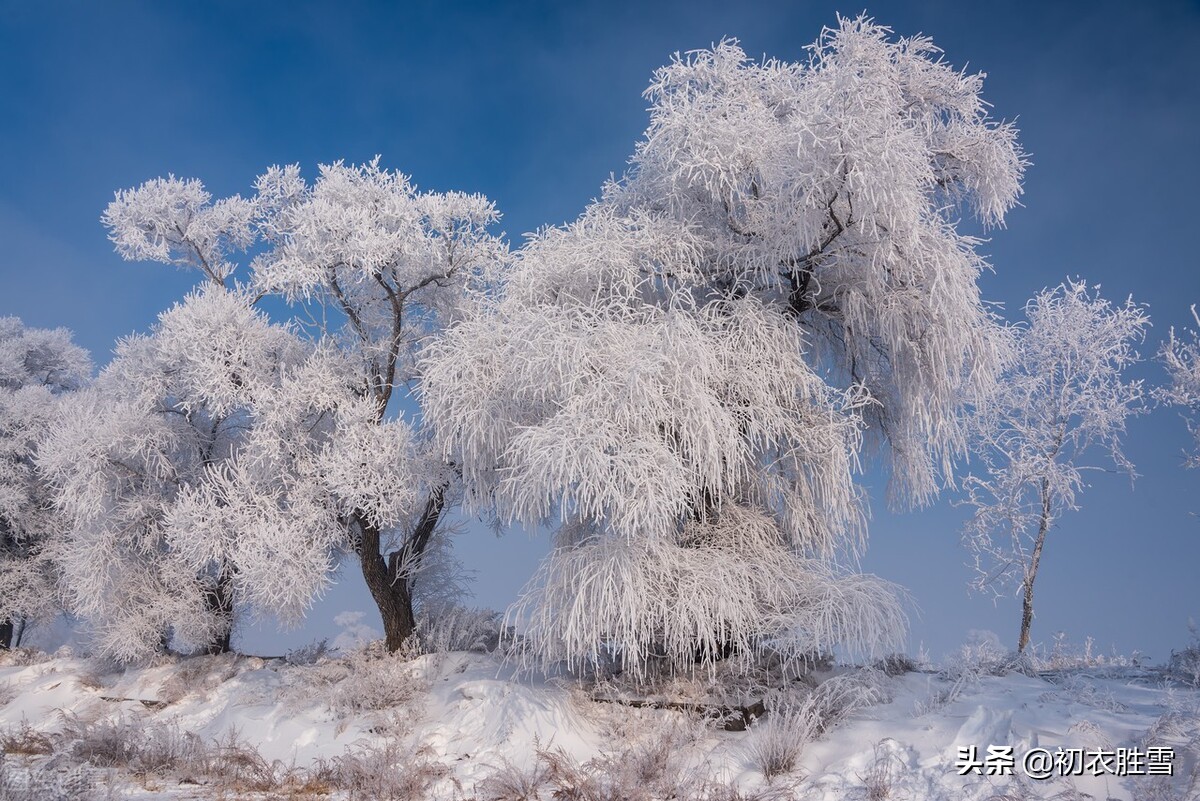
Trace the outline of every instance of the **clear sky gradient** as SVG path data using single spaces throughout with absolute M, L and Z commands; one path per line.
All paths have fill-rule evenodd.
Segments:
M 97 219 L 114 191 L 166 173 L 202 179 L 215 196 L 252 192 L 252 178 L 270 164 L 298 162 L 311 178 L 319 162 L 367 160 L 378 154 L 425 189 L 481 191 L 497 203 L 510 237 L 575 218 L 610 173 L 620 173 L 647 121 L 642 93 L 653 70 L 673 54 L 737 36 L 749 54 L 799 60 L 823 27 L 863 8 L 826 2 L 729 3 L 565 2 L 560 3 L 56 2 L 0 2 L 0 315 L 16 314 L 33 326 L 68 326 L 103 365 L 117 337 L 145 329 L 195 282 L 195 276 L 158 265 L 122 263 L 113 252 Z M 1152 354 L 1170 326 L 1188 323 L 1188 305 L 1200 302 L 1196 241 L 1200 163 L 1200 7 L 1194 2 L 875 2 L 865 10 L 901 35 L 930 34 L 952 65 L 988 73 L 984 94 L 998 118 L 1017 119 L 1031 160 L 1023 203 L 985 246 L 996 272 L 984 278 L 985 294 L 1015 314 L 1028 296 L 1070 274 L 1101 283 L 1106 297 L 1147 302 L 1155 326 L 1142 352 Z M 1186 642 L 1188 617 L 1200 617 L 1200 472 L 1181 468 L 1187 430 L 1175 411 L 1159 410 L 1130 424 L 1127 451 L 1141 473 L 1137 481 L 1097 473 L 1077 512 L 1052 531 L 1038 585 L 1033 641 L 1047 643 L 1061 629 L 1077 642 L 1093 635 L 1100 650 L 1141 651 L 1160 661 Z M 893 515 L 877 501 L 865 567 L 907 587 L 923 611 L 913 624 L 912 650 L 922 641 L 935 656 L 959 646 L 970 629 L 991 630 L 1015 644 L 1019 602 L 968 595 L 966 558 L 957 534 L 966 512 L 947 499 L 927 511 Z M 548 544 L 518 531 L 498 540 L 476 525 L 458 541 L 462 559 L 478 571 L 477 602 L 502 608 L 513 597 Z M 360 608 L 377 627 L 356 565 L 301 629 L 281 636 L 269 625 L 244 628 L 239 644 L 249 652 L 275 652 L 335 633 L 333 615 Z M 1152 364 L 1138 373 L 1154 383 L 1163 377 Z

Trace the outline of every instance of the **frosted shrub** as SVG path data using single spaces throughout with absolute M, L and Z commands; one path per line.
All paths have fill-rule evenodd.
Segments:
M 679 717 L 673 716 L 626 738 L 617 738 L 614 747 L 581 765 L 561 750 L 537 749 L 539 765 L 526 774 L 523 787 L 535 779 L 549 787 L 552 797 L 593 801 L 624 799 L 631 801 L 652 801 L 671 798 L 705 798 L 709 770 L 703 758 L 691 751 L 694 729 L 689 725 L 679 726 Z
M 0 801 L 99 801 L 102 797 L 96 790 L 91 768 L 87 766 L 76 766 L 63 772 L 54 765 L 27 766 L 15 769 L 0 753 Z
M 1194 687 L 1200 687 L 1200 630 L 1193 621 L 1189 621 L 1189 629 L 1191 633 L 1191 642 L 1186 647 L 1179 651 L 1172 651 L 1168 666 L 1168 673 L 1177 680 Z
M 806 745 L 818 736 L 821 727 L 819 706 L 811 696 L 800 704 L 783 706 L 772 709 L 768 718 L 752 726 L 746 748 L 750 758 L 768 781 L 779 775 L 793 772 Z
M 891 683 L 885 674 L 873 668 L 860 668 L 830 678 L 818 685 L 812 692 L 818 726 L 817 733 L 822 734 L 856 712 L 874 705 L 889 703 L 891 699 Z
M 550 779 L 553 766 L 558 755 L 551 755 L 545 758 L 540 753 L 533 765 L 526 770 L 506 760 L 503 765 L 495 769 L 477 785 L 476 789 L 483 801 L 540 801 L 540 790 Z
M 628 747 L 608 752 L 595 760 L 593 766 L 598 773 L 604 776 L 610 786 L 610 792 L 618 797 L 636 797 L 639 793 L 654 797 L 668 797 L 674 794 L 688 795 L 688 785 L 701 779 L 700 766 L 689 749 L 694 739 L 695 728 L 668 718 L 644 734 Z
M 330 657 L 333 650 L 326 639 L 322 639 L 289 651 L 284 655 L 284 660 L 287 664 L 295 666 L 307 666 L 316 664 Z
M 1166 702 L 1167 711 L 1154 721 L 1150 727 L 1138 740 L 1138 745 L 1143 748 L 1151 746 L 1173 746 L 1175 751 L 1176 776 L 1154 776 L 1133 784 L 1133 801 L 1192 801 L 1200 796 L 1200 697 L 1190 692 L 1182 693 L 1168 688 Z M 1179 765 L 1188 765 L 1188 770 L 1181 769 Z
M 561 749 L 537 749 L 534 765 L 523 769 L 508 762 L 487 776 L 475 788 L 478 797 L 486 801 L 538 801 L 547 797 L 566 801 L 666 801 L 670 799 L 686 799 L 690 801 L 787 801 L 795 798 L 782 787 L 766 787 L 747 793 L 735 785 L 714 778 L 712 768 L 703 758 L 688 759 L 682 756 L 683 742 L 664 731 L 662 738 L 651 738 L 652 742 L 617 748 L 600 757 L 581 764 Z
M 971 683 L 986 675 L 1003 676 L 1029 666 L 1028 662 L 1020 654 L 1003 648 L 995 637 L 978 637 L 976 641 L 961 646 L 958 652 L 948 657 L 940 672 L 943 678 L 955 681 L 963 679 Z
M 67 746 L 72 757 L 80 761 L 103 767 L 126 767 L 132 765 L 140 752 L 140 747 L 147 735 L 142 721 L 121 716 L 114 720 L 102 719 L 91 723 L 74 716 L 68 716 L 60 737 Z
M 74 762 L 117 769 L 127 774 L 175 777 L 210 783 L 220 790 L 262 792 L 276 788 L 284 779 L 287 772 L 280 763 L 267 761 L 256 749 L 243 741 L 235 729 L 231 729 L 218 739 L 207 741 L 182 729 L 174 722 L 149 724 L 133 716 L 89 721 L 69 715 L 58 738 L 62 754 Z
M 864 774 L 859 775 L 866 792 L 866 801 L 886 801 L 893 797 L 894 790 L 906 767 L 899 753 L 899 745 L 890 737 L 875 744 L 873 761 Z
M 1168 341 L 1163 344 L 1158 355 L 1159 361 L 1167 369 L 1171 383 L 1155 390 L 1155 396 L 1161 402 L 1183 407 L 1189 430 L 1195 439 L 1194 448 L 1188 455 L 1186 464 L 1190 467 L 1200 467 L 1200 314 L 1194 304 L 1190 311 L 1196 324 L 1196 329 L 1182 331 L 1177 334 L 1174 328 L 1170 329 Z
M 1110 689 L 1101 689 L 1085 674 L 1071 674 L 1057 682 L 1061 692 L 1075 702 L 1097 709 L 1119 713 L 1130 712 L 1129 707 L 1116 699 Z
M 874 667 L 889 676 L 898 676 L 917 671 L 921 669 L 919 662 L 903 653 L 893 653 L 874 663 Z
M 191 693 L 206 694 L 237 675 L 239 657 L 231 653 L 211 656 L 201 655 L 181 659 L 161 686 L 159 696 L 161 700 L 168 704 L 175 703 Z
M 446 653 L 459 651 L 486 652 L 494 651 L 499 647 L 504 631 L 500 613 L 490 609 L 473 609 L 450 603 L 425 606 L 417 618 L 417 635 L 421 650 L 426 653 Z
M 412 665 L 393 657 L 355 663 L 350 675 L 334 688 L 331 705 L 335 710 L 356 711 L 384 710 L 406 705 L 428 687 L 414 672 Z
M 862 668 L 829 678 L 798 699 L 794 694 L 780 694 L 768 701 L 768 716 L 753 725 L 747 747 L 748 754 L 768 780 L 777 775 L 791 772 L 796 765 L 806 744 L 819 737 L 859 710 L 891 700 L 888 677 L 875 668 Z
M 47 735 L 31 726 L 24 718 L 20 724 L 0 730 L 0 752 L 7 754 L 34 755 L 46 755 L 53 752 L 53 743 Z
M 48 661 L 52 658 L 48 653 L 35 648 L 19 647 L 0 651 L 0 666 L 26 666 Z
M 433 758 L 431 751 L 426 749 L 410 750 L 392 742 L 377 748 L 364 748 L 347 752 L 324 763 L 319 772 L 336 788 L 344 792 L 346 801 L 423 801 L 431 797 L 430 792 L 435 785 L 450 774 L 450 769 Z
M 914 717 L 921 717 L 937 713 L 960 698 L 965 690 L 970 687 L 977 677 L 969 675 L 962 675 L 949 679 L 948 685 L 931 689 L 925 697 L 916 701 L 912 713 Z
M 282 763 L 269 761 L 252 746 L 242 740 L 237 730 L 232 728 L 204 751 L 204 773 L 213 778 L 219 787 L 225 787 L 238 792 L 264 792 L 277 789 L 287 772 Z
M 935 713 L 957 700 L 969 688 L 977 684 L 983 676 L 1002 676 L 1017 670 L 1032 670 L 1028 655 L 1023 657 L 1002 647 L 997 637 L 990 632 L 985 632 L 947 658 L 937 674 L 939 679 L 944 685 L 930 691 L 927 697 L 916 702 L 913 715 L 918 717 Z
M 1178 680 L 1195 687 L 1200 687 L 1200 646 L 1194 644 L 1179 651 L 1172 651 L 1168 669 L 1172 676 Z
M 374 642 L 344 657 L 324 657 L 313 664 L 289 667 L 284 674 L 285 689 L 282 694 L 289 704 L 309 704 L 314 696 L 324 698 L 330 709 L 344 714 L 399 709 L 404 709 L 427 690 L 428 684 L 419 666 L 401 654 L 388 654 L 382 642 Z

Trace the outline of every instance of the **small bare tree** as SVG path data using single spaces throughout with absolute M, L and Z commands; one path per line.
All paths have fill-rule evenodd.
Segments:
M 1049 531 L 1066 511 L 1078 509 L 1077 496 L 1084 487 L 1083 470 L 1106 468 L 1084 463 L 1095 455 L 1104 458 L 1109 468 L 1133 475 L 1133 466 L 1119 447 L 1127 417 L 1143 410 L 1143 382 L 1123 380 L 1126 368 L 1140 358 L 1134 346 L 1150 321 L 1143 308 L 1129 300 L 1116 307 L 1100 297 L 1096 288 L 1070 280 L 1054 288 L 1041 291 L 1025 307 L 1028 326 L 1013 329 L 1014 356 L 998 388 L 978 402 L 976 452 L 986 475 L 968 477 L 965 484 L 976 515 L 966 524 L 963 541 L 973 556 L 978 574 L 972 586 L 1001 593 L 1015 583 L 1024 600 L 1018 652 L 1028 647 L 1033 616 L 1033 589 Z

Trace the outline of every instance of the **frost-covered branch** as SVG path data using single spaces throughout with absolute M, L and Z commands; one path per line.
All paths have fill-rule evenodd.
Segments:
M 246 250 L 255 240 L 254 217 L 256 213 L 256 203 L 235 196 L 214 202 L 199 180 L 170 177 L 148 181 L 134 189 L 119 191 L 101 217 L 119 254 L 127 260 L 150 260 L 200 270 L 210 282 L 225 285 L 237 266 L 225 259 L 231 252 Z

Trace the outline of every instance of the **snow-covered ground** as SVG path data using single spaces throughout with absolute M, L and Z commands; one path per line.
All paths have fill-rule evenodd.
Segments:
M 794 768 L 765 781 L 761 746 L 784 718 L 770 715 L 747 732 L 725 731 L 684 712 L 599 702 L 574 682 L 520 676 L 492 654 L 434 654 L 406 660 L 360 656 L 299 665 L 250 657 L 192 657 L 143 668 L 106 672 L 89 659 L 37 657 L 19 652 L 0 657 L 0 722 L 6 754 L 0 798 L 540 798 L 658 798 L 675 789 L 675 798 L 936 799 L 1042 798 L 1193 799 L 1200 797 L 1196 757 L 1200 739 L 1200 691 L 1169 680 L 1162 670 L 1106 666 L 995 676 L 968 665 L 947 672 L 870 673 L 863 680 L 879 684 L 890 701 L 850 712 L 804 747 Z M 1025 778 L 1025 755 L 1033 751 L 1053 755 L 1083 749 L 1080 767 L 1053 766 L 1047 779 Z M 1117 775 L 1094 764 L 1097 751 L 1113 772 L 1144 773 L 1170 765 L 1173 775 Z M 1008 776 L 1003 755 L 989 756 L 989 747 L 1012 747 L 1013 769 Z M 982 772 L 960 775 L 973 746 Z M 388 781 L 372 786 L 364 774 L 388 774 Z M 42 789 L 20 794 L 31 779 Z M 122 752 L 123 740 L 140 744 Z

